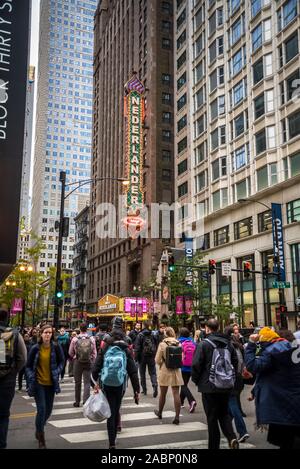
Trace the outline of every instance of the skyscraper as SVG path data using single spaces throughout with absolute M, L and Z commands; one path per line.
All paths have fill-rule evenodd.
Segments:
M 94 96 L 94 120 L 92 174 L 94 178 L 124 176 L 128 149 L 125 140 L 124 85 L 134 76 L 141 81 L 145 89 L 145 120 L 143 128 L 142 185 L 144 204 L 148 206 L 154 202 L 162 202 L 173 203 L 173 134 L 172 130 L 173 70 L 173 1 L 156 2 L 145 0 L 137 0 L 111 1 L 103 0 L 99 4 L 95 18 Z M 88 291 L 87 304 L 90 312 L 96 312 L 97 301 L 107 293 L 124 296 L 130 294 L 134 287 L 138 288 L 155 277 L 162 250 L 163 242 L 169 242 L 170 234 L 166 235 L 169 239 L 138 238 L 134 240 L 130 239 L 110 238 L 102 239 L 98 237 L 96 227 L 99 217 L 96 213 L 97 206 L 103 202 L 111 202 L 118 208 L 118 196 L 121 189 L 115 181 L 103 181 L 93 185 L 91 189 L 91 208 L 89 242 Z
M 46 273 L 50 267 L 55 265 L 58 233 L 54 229 L 55 221 L 59 219 L 60 199 L 60 189 L 59 174 L 62 169 L 67 173 L 67 184 L 90 178 L 92 113 L 93 49 L 93 31 L 94 15 L 97 5 L 97 0 L 43 0 L 40 6 L 40 29 L 36 129 L 31 223 L 33 232 L 42 237 L 46 247 L 42 253 L 38 268 L 41 272 Z M 66 199 L 65 216 L 70 216 L 70 228 L 69 237 L 64 240 L 62 262 L 62 269 L 72 269 L 72 264 L 74 237 L 74 217 L 85 206 L 89 196 L 89 186 L 83 186 Z
M 286 302 L 292 329 L 296 315 L 295 298 L 300 294 L 299 258 L 300 248 L 300 201 L 299 197 L 300 163 L 299 61 L 300 33 L 299 1 L 293 0 L 282 1 L 264 0 L 192 1 L 176 0 L 176 52 L 176 135 L 175 139 L 176 157 L 176 197 L 181 203 L 192 202 L 194 221 L 204 216 L 204 231 L 201 241 L 204 256 L 215 260 L 221 269 L 221 262 L 230 262 L 233 268 L 242 270 L 247 261 L 253 270 L 273 272 L 275 268 L 273 252 L 271 203 L 277 203 L 282 212 L 283 234 L 285 257 L 280 258 L 285 268 L 286 280 L 293 285 L 280 293 L 273 275 L 252 274 L 245 278 L 242 272 L 233 271 L 231 276 L 223 276 L 220 269 L 211 279 L 211 298 L 214 303 L 223 301 L 243 307 L 245 324 L 252 320 L 261 324 L 277 324 L 276 308 L 282 300 Z

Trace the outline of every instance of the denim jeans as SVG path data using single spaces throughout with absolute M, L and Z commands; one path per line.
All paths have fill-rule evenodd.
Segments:
M 35 400 L 37 409 L 37 413 L 35 423 L 37 432 L 44 432 L 44 427 L 47 421 L 51 414 L 53 407 L 54 396 L 55 396 L 54 386 L 46 386 L 36 383 L 35 394 Z
M 0 379 L 0 440 L 0 449 L 6 448 L 7 444 L 7 438 L 9 422 L 10 410 L 11 405 L 15 392 L 16 376 L 16 372 L 11 372 L 5 376 Z
M 237 396 L 233 395 L 229 397 L 229 409 L 230 413 L 234 419 L 236 429 L 239 434 L 240 438 L 241 437 L 247 433 L 247 429 L 243 418 L 241 412 Z

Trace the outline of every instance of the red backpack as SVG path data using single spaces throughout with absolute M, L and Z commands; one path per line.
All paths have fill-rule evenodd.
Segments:
M 196 344 L 192 341 L 190 340 L 186 340 L 181 343 L 181 344 L 183 352 L 182 365 L 183 366 L 192 366 L 192 362 L 194 353 L 196 348 Z

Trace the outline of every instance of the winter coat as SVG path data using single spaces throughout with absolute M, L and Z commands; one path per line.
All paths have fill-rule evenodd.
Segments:
M 135 342 L 135 348 L 134 346 L 135 354 L 135 358 L 139 363 L 143 360 L 154 360 L 157 348 L 158 343 L 158 339 L 157 335 L 152 332 L 152 331 L 148 329 L 144 329 L 143 331 L 139 333 Z M 150 357 L 149 356 L 145 357 L 143 351 L 144 341 L 147 336 L 151 336 L 154 346 L 154 350 L 153 355 L 154 356 Z
M 260 343 L 261 349 L 260 354 L 256 355 L 257 347 L 255 343 L 248 342 L 245 352 L 245 363 L 247 370 L 256 375 L 255 387 L 252 391 L 255 397 L 257 425 L 267 424 L 294 425 L 300 426 L 300 363 L 299 358 L 300 350 L 284 339 L 277 339 L 272 342 L 266 342 Z
M 128 343 L 123 340 L 116 340 L 112 337 L 107 337 L 105 346 L 101 349 L 100 349 L 96 360 L 92 369 L 92 376 L 95 382 L 99 381 L 99 376 L 103 367 L 104 361 L 104 357 L 106 352 L 110 346 L 117 346 L 124 350 L 126 354 L 127 358 L 127 372 L 131 381 L 132 386 L 135 393 L 140 393 L 140 388 L 138 376 L 138 371 L 129 348 Z
M 225 390 L 215 389 L 209 380 L 209 375 L 211 367 L 214 348 L 211 344 L 204 339 L 204 340 L 199 343 L 193 357 L 192 370 L 192 380 L 198 387 L 198 391 L 204 393 L 230 393 L 230 390 Z M 213 332 L 206 337 L 211 341 L 215 343 L 217 347 L 224 348 L 227 346 L 231 355 L 231 361 L 236 373 L 238 366 L 238 361 L 236 352 L 230 341 L 230 338 L 224 334 L 217 332 Z
M 65 359 L 62 348 L 58 344 L 54 344 L 54 342 L 51 342 L 50 365 L 51 377 L 54 388 L 55 394 L 60 393 L 59 378 L 64 366 Z M 31 349 L 28 357 L 25 371 L 28 389 L 28 395 L 32 397 L 35 393 L 35 389 L 37 382 L 37 369 L 39 360 L 40 344 L 35 344 Z
M 168 345 L 179 345 L 179 341 L 171 337 L 167 337 L 159 344 L 155 358 L 155 363 L 159 366 L 158 377 L 158 384 L 161 386 L 182 386 L 184 383 L 182 377 L 181 368 L 175 369 L 171 369 L 166 367 L 165 363 L 166 357 L 166 350 Z
M 181 344 L 184 344 L 182 343 L 186 341 L 190 341 L 192 342 L 196 345 L 197 345 L 191 337 L 179 337 L 178 339 Z M 191 372 L 191 368 L 193 367 L 190 366 L 182 366 L 181 370 L 184 372 Z

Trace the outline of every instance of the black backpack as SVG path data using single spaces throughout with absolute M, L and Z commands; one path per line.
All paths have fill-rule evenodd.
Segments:
M 14 368 L 16 359 L 16 355 L 18 339 L 18 331 L 13 329 L 9 327 L 5 328 L 6 327 L 0 327 L 0 379 L 6 375 Z
M 167 345 L 166 350 L 166 356 L 165 363 L 167 368 L 173 369 L 177 369 L 182 367 L 182 347 L 179 345 Z
M 143 356 L 147 357 L 151 357 L 155 354 L 156 350 L 155 344 L 154 342 L 154 338 L 151 333 L 151 335 L 146 335 L 143 340 L 143 345 L 142 352 Z

